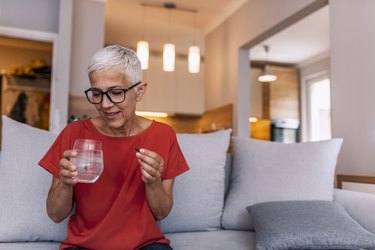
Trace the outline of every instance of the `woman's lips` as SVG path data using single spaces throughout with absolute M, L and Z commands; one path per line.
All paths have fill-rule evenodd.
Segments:
M 104 112 L 105 116 L 110 119 L 112 119 L 116 117 L 116 115 L 120 113 L 120 111 L 116 111 L 118 112 Z

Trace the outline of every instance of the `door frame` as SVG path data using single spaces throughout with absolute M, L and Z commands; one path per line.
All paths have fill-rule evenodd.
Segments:
M 52 42 L 52 65 L 57 65 L 57 57 L 56 59 L 57 51 L 57 46 L 56 46 L 58 38 L 58 34 L 56 33 L 46 32 L 42 31 L 25 29 L 17 28 L 12 27 L 0 26 L 0 36 L 2 36 L 20 39 L 30 40 L 44 42 Z M 57 70 L 56 67 L 52 67 L 51 78 L 50 88 L 50 92 L 51 100 L 50 98 L 51 106 L 53 106 L 55 100 L 52 91 L 55 87 L 57 83 L 56 82 L 56 77 L 54 77 Z M 52 108 L 50 110 L 49 130 L 51 130 L 51 124 L 55 124 L 54 120 L 53 122 L 54 117 L 52 114 Z

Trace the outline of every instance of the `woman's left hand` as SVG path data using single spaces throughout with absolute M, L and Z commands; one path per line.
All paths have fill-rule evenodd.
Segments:
M 142 148 L 136 154 L 137 158 L 141 168 L 142 180 L 147 184 L 161 183 L 161 177 L 164 167 L 164 161 L 162 157 L 156 153 L 152 151 Z

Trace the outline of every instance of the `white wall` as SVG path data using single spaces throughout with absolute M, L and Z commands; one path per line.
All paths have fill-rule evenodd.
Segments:
M 249 1 L 215 30 L 206 36 L 205 42 L 206 54 L 205 62 L 206 66 L 205 85 L 205 109 L 208 110 L 232 103 L 234 108 L 234 133 L 240 136 L 249 137 L 249 132 L 248 118 L 251 109 L 250 105 L 249 70 L 248 50 L 238 50 L 242 47 L 273 29 L 285 20 L 315 1 L 309 0 L 263 0 L 261 1 Z M 246 73 L 244 67 L 246 63 L 247 72 Z M 240 76 L 241 72 L 247 76 Z
M 80 92 L 88 86 L 87 77 L 87 67 L 89 60 L 93 53 L 103 45 L 104 39 L 104 7 L 105 1 L 91 0 L 81 0 L 77 1 L 71 0 L 0 0 L 0 34 L 29 39 L 45 41 L 52 41 L 54 44 L 53 51 L 51 95 L 50 126 L 51 131 L 58 132 L 66 126 L 68 117 L 68 99 L 69 89 L 74 86 L 73 93 Z
M 0 25 L 2 26 L 11 27 L 30 30 L 36 30 L 54 33 L 58 33 L 59 17 L 59 8 L 60 0 L 0 0 Z
M 340 173 L 351 174 L 362 174 L 375 175 L 375 83 L 374 79 L 375 55 L 375 31 L 374 27 L 375 19 L 375 1 L 371 0 L 332 0 L 330 4 L 331 58 L 332 122 L 332 129 L 333 137 L 342 137 L 344 140 L 339 159 L 337 171 Z
M 73 12 L 73 24 L 72 43 L 71 66 L 70 96 L 84 96 L 84 90 L 90 87 L 87 72 L 88 66 L 91 58 L 96 51 L 104 46 L 104 26 L 105 22 L 104 17 L 104 9 L 105 1 L 82 0 L 74 1 Z

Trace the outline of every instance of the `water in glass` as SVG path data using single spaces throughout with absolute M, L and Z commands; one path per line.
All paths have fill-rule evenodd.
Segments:
M 101 142 L 99 141 L 83 139 L 76 139 L 73 150 L 78 153 L 76 157 L 70 159 L 72 163 L 77 166 L 78 170 L 78 181 L 84 183 L 92 183 L 96 181 L 99 177 L 103 171 L 103 153 L 101 149 Z

